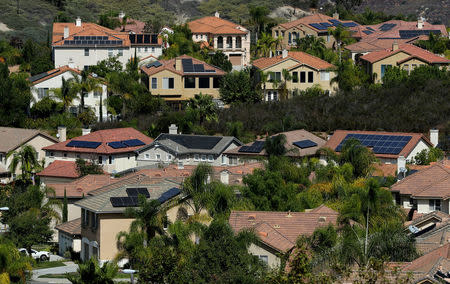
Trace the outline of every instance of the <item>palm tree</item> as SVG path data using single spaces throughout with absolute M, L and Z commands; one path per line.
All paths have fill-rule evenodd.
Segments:
M 277 40 L 276 40 L 268 33 L 262 33 L 260 38 L 257 42 L 256 51 L 256 55 L 260 57 L 269 57 L 271 53 L 275 55 L 276 50 Z
M 67 111 L 68 106 L 72 105 L 73 100 L 77 98 L 79 90 L 77 86 L 74 86 L 73 81 L 69 80 L 65 80 L 64 76 L 63 78 L 62 76 L 62 81 L 61 88 L 58 88 L 52 89 L 53 95 L 55 97 L 63 102 L 64 107 L 64 111 Z
M 10 283 L 10 278 L 14 277 L 15 279 L 20 280 L 21 284 L 26 282 L 26 271 L 31 271 L 32 269 L 31 263 L 29 258 L 22 255 L 12 243 L 6 239 L 2 239 L 2 243 L 0 243 L 0 283 Z
M 99 104 L 99 117 L 101 122 L 102 120 L 103 113 L 102 111 L 103 89 L 100 81 L 97 77 L 88 76 L 84 82 L 83 84 L 85 92 L 88 93 L 92 92 L 101 94 L 100 95 Z M 82 95 L 82 102 L 81 107 L 83 111 L 84 109 L 84 98 Z
M 280 97 L 282 99 L 287 99 L 289 94 L 288 95 L 289 91 L 287 87 L 287 82 L 291 80 L 292 79 L 292 75 L 291 74 L 287 69 L 283 69 L 282 72 L 282 76 L 284 80 L 280 86 L 279 85 Z
M 354 173 L 355 177 L 367 177 L 372 173 L 374 169 L 373 164 L 377 160 L 374 155 L 367 147 L 363 146 L 359 140 L 355 139 L 350 139 L 346 141 L 341 150 L 341 153 L 339 157 L 341 165 L 346 163 L 350 163 L 354 169 Z
M 191 175 L 191 176 L 186 179 L 182 187 L 182 192 L 191 199 L 186 201 L 187 205 L 194 211 L 194 215 L 199 216 L 202 210 L 206 208 L 210 199 L 212 190 L 208 180 L 212 177 L 213 171 L 212 167 L 205 163 L 200 163 L 194 170 Z
M 187 111 L 196 114 L 199 118 L 200 125 L 205 121 L 213 121 L 217 120 L 217 109 L 216 105 L 213 101 L 212 96 L 208 95 L 204 95 L 200 93 L 195 95 L 194 98 L 190 99 L 188 104 Z
M 286 154 L 287 150 L 285 146 L 287 139 L 286 141 L 286 137 L 284 134 L 280 134 L 272 137 L 267 137 L 265 143 L 264 148 L 266 152 L 266 153 L 269 157 L 274 156 L 282 156 Z
M 266 88 L 266 83 L 268 82 L 269 74 L 268 72 L 264 72 L 264 71 L 257 69 L 259 70 L 260 80 L 260 84 L 262 87 L 262 91 L 263 89 L 262 95 L 263 99 L 265 98 Z
M 76 275 L 67 274 L 67 278 L 71 283 L 76 284 L 94 283 L 103 284 L 114 284 L 114 279 L 118 273 L 118 268 L 117 264 L 111 262 L 107 262 L 100 266 L 97 260 L 91 258 L 88 262 L 84 263 L 79 263 Z
M 251 18 L 251 23 L 254 25 L 255 29 L 255 36 L 256 34 L 255 40 L 258 41 L 258 37 L 260 32 L 264 30 L 264 25 L 267 21 L 267 16 L 269 12 L 268 8 L 263 6 L 251 6 L 249 10 Z
M 33 146 L 29 145 L 24 145 L 18 152 L 12 151 L 7 154 L 7 158 L 13 157 L 9 167 L 9 171 L 13 174 L 15 173 L 20 163 L 21 174 L 19 178 L 26 181 L 30 181 L 35 171 L 41 169 L 41 165 L 37 158 L 37 153 Z M 33 182 L 34 184 L 34 179 Z
M 333 35 L 334 39 L 335 38 L 339 55 L 339 62 L 341 62 L 341 47 L 343 39 L 350 37 L 350 32 L 341 25 L 338 25 L 335 29 L 331 29 L 331 28 L 328 30 L 329 34 Z
M 161 209 L 160 204 L 158 200 L 148 200 L 143 196 L 139 196 L 139 208 L 129 208 L 124 212 L 127 217 L 135 218 L 130 227 L 130 231 L 136 231 L 140 230 L 145 232 L 146 242 L 158 234 L 162 235 L 164 232 L 163 226 L 165 219 L 165 211 Z

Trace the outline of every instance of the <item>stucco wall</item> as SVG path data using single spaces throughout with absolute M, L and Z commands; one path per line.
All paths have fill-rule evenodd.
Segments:
M 55 67 L 59 67 L 67 65 L 72 64 L 74 65 L 76 69 L 83 70 L 85 66 L 89 66 L 96 65 L 98 62 L 109 58 L 108 52 L 108 48 L 89 48 L 89 56 L 85 56 L 85 51 L 84 47 L 80 48 L 70 48 L 54 47 L 53 50 Z M 118 57 L 118 62 L 119 60 L 122 64 L 124 68 L 128 61 L 135 53 L 131 54 L 130 47 L 122 47 L 123 55 Z M 119 52 L 119 47 L 113 47 L 113 56 L 117 56 Z
M 99 214 L 99 230 L 100 234 L 98 244 L 99 242 L 99 258 L 102 260 L 110 260 L 114 258 L 118 251 L 116 246 L 117 238 L 117 234 L 122 231 L 126 231 L 128 232 L 133 219 L 129 218 L 124 218 L 122 214 L 104 214 Z
M 280 266 L 281 265 L 281 261 L 279 257 L 273 253 L 265 249 L 261 246 L 255 245 L 256 244 L 251 244 L 248 250 L 249 252 L 250 253 L 257 256 L 262 256 L 260 255 L 267 256 L 268 258 L 268 263 L 267 263 L 269 268 L 276 268 Z
M 294 32 L 298 33 L 298 37 L 299 39 L 303 38 L 307 36 L 313 36 L 323 38 L 325 42 L 325 46 L 328 48 L 332 48 L 335 42 L 334 36 L 326 34 L 327 35 L 320 35 L 314 30 L 307 25 L 300 24 L 296 26 L 286 29 L 280 26 L 275 26 L 277 27 L 272 28 L 272 37 L 276 38 L 278 37 L 282 37 L 282 48 L 286 48 L 289 46 L 295 46 L 296 42 L 294 36 L 293 37 Z M 291 33 L 291 42 L 289 45 L 289 33 Z M 283 34 L 284 31 L 284 36 Z
M 423 139 L 420 139 L 418 143 L 417 144 L 406 158 L 407 161 L 412 162 L 412 159 L 420 152 L 425 149 L 429 149 L 430 147 L 429 145 L 425 143 Z
M 133 46 L 131 49 L 131 56 L 133 56 L 134 58 L 135 53 L 137 57 L 141 59 L 151 55 L 157 58 L 161 56 L 162 54 L 162 46 Z
M 376 62 L 372 64 L 371 65 L 372 74 L 376 74 L 376 77 L 375 82 L 378 83 L 382 81 L 381 72 L 381 65 L 390 65 L 394 67 L 397 66 L 397 62 L 411 56 L 406 53 L 402 52 L 398 52 L 398 53 Z
M 74 239 L 73 236 L 60 231 L 59 232 L 59 238 L 58 236 L 59 242 L 59 256 L 63 256 L 66 251 L 71 247 L 72 247 L 73 251 L 76 252 L 80 252 L 81 250 L 81 239 Z

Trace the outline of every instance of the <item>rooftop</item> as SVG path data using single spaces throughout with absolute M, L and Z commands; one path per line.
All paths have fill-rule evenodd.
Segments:
M 56 225 L 55 228 L 56 229 L 65 233 L 72 235 L 79 236 L 81 237 L 81 218 L 79 218 L 60 224 Z
M 190 29 L 194 34 L 198 33 L 207 34 L 205 33 L 212 34 L 231 34 L 244 35 L 248 32 L 241 26 L 230 21 L 223 19 L 219 17 L 211 16 L 207 16 L 209 17 L 204 17 L 187 23 Z
M 64 191 L 66 191 L 67 198 L 82 198 L 83 195 L 87 196 L 90 192 L 104 186 L 118 182 L 119 178 L 114 178 L 107 174 L 101 175 L 87 175 L 68 183 L 57 183 L 55 184 L 49 183 L 45 185 L 55 190 L 55 197 L 60 198 L 64 198 Z
M 337 25 L 342 25 L 349 28 L 359 26 L 359 24 L 355 22 L 351 21 L 343 20 L 339 20 L 329 16 L 317 13 L 312 15 L 303 17 L 293 21 L 284 23 L 278 25 L 284 28 L 288 29 L 302 25 L 304 25 L 311 29 L 315 30 L 317 32 L 328 32 L 328 28 L 334 29 Z
M 128 18 L 127 16 L 127 22 L 125 26 L 121 25 L 120 26 L 115 28 L 114 30 L 117 32 L 124 32 L 136 34 L 144 33 L 145 23 L 145 22 L 136 19 Z M 122 20 L 119 16 L 119 20 L 122 24 Z
M 44 132 L 34 129 L 17 128 L 5 127 L 0 127 L 0 135 L 3 139 L 0 139 L 0 153 L 7 153 L 19 147 L 32 139 L 37 136 L 42 136 L 55 143 L 57 143 L 58 139 Z
M 304 52 L 298 51 L 289 51 L 288 56 L 283 58 L 282 54 L 277 56 L 271 57 L 265 57 L 257 59 L 253 61 L 253 66 L 254 66 L 260 69 L 265 69 L 285 61 L 291 59 L 297 62 L 299 64 L 293 65 L 296 67 L 299 65 L 306 65 L 318 70 L 323 70 L 331 68 L 335 68 L 335 66 L 319 58 Z
M 78 74 L 82 74 L 81 73 L 78 69 L 71 68 L 68 66 L 61 66 L 63 67 L 56 68 L 43 73 L 38 74 L 30 77 L 28 79 L 32 85 L 35 85 L 39 83 L 62 74 L 66 72 L 73 72 Z
M 50 177 L 69 178 L 74 179 L 79 177 L 79 173 L 77 171 L 76 167 L 76 163 L 72 161 L 68 161 L 56 160 L 51 163 L 45 168 L 37 174 L 38 176 L 45 177 Z

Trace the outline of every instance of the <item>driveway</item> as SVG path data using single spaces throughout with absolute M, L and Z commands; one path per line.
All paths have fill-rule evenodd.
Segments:
M 77 271 L 78 265 L 71 261 L 67 261 L 69 262 L 64 262 L 65 266 L 55 267 L 54 268 L 36 269 L 32 271 L 32 282 L 30 283 L 71 283 L 66 279 L 55 279 L 39 278 L 39 276 L 49 274 L 63 274 Z

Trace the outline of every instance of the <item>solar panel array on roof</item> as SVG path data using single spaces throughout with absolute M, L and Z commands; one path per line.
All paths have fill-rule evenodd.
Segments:
M 186 58 L 182 59 L 182 67 L 184 72 L 189 73 L 214 73 L 215 71 L 216 70 L 208 69 L 206 71 L 203 64 L 194 64 L 192 60 L 193 59 L 189 59 Z
M 75 140 L 71 140 L 70 142 L 66 144 L 66 147 L 84 148 L 96 149 L 97 147 L 101 145 L 101 142 L 85 141 Z
M 151 197 L 150 196 L 150 195 L 147 188 L 126 188 L 127 195 L 130 197 L 135 196 L 143 195 L 147 198 Z
M 384 24 L 381 26 L 380 26 L 379 30 L 382 31 L 388 31 L 392 29 L 392 28 L 396 26 L 396 24 L 388 23 L 389 24 Z
M 74 40 L 108 40 L 108 36 L 74 36 Z
M 177 188 L 172 188 L 162 194 L 158 199 L 161 205 L 170 199 L 181 193 L 181 190 Z
M 342 22 L 338 20 L 334 19 L 330 19 L 332 20 L 328 20 L 334 25 L 332 26 L 337 26 L 342 25 Z
M 55 69 L 57 70 L 54 70 L 38 74 L 29 78 L 29 81 L 32 82 L 39 80 L 55 73 L 59 72 L 59 69 Z
M 208 150 L 213 149 L 222 138 L 213 136 L 200 136 L 188 135 L 176 134 L 178 135 L 172 134 L 162 134 L 160 140 L 168 139 L 173 141 L 189 149 L 197 149 Z
M 336 148 L 335 151 L 340 152 L 343 146 L 347 140 L 352 138 L 356 139 L 360 141 L 362 145 L 373 148 L 373 152 L 376 154 L 391 154 L 398 155 L 408 143 L 411 140 L 412 136 L 404 135 L 388 135 L 366 134 L 347 134 L 346 136 Z
M 441 33 L 440 30 L 400 30 L 399 33 L 400 37 L 403 38 L 409 38 L 416 37 L 422 35 L 428 35 L 431 33 L 438 35 Z
M 64 43 L 64 45 L 107 45 L 122 45 L 124 41 L 120 40 L 65 40 Z
M 341 24 L 345 27 L 355 27 L 359 25 L 354 22 L 346 22 L 348 23 L 343 23 Z
M 297 141 L 292 144 L 302 149 L 304 149 L 317 146 L 317 143 L 316 143 L 312 141 L 307 139 L 305 140 Z
M 319 24 L 325 27 L 332 27 L 333 25 L 327 22 L 322 22 Z
M 322 25 L 318 23 L 313 23 L 309 24 L 309 25 L 319 30 L 327 30 L 327 27 Z
M 152 62 L 146 65 L 147 68 L 155 67 L 156 68 L 162 66 L 162 65 L 159 61 L 155 61 L 153 62 Z
M 131 44 L 157 44 L 158 42 L 158 38 L 156 34 L 129 34 L 129 37 Z
M 110 197 L 110 201 L 112 206 L 115 207 L 137 207 L 139 203 L 138 201 L 138 197 L 136 196 L 129 197 L 131 196 L 127 197 Z
M 106 143 L 109 144 L 107 145 L 114 149 L 126 148 L 127 146 L 120 141 L 115 141 L 114 142 L 110 142 Z
M 365 31 L 362 32 L 368 35 L 373 33 L 373 32 L 369 30 L 365 30 Z
M 242 146 L 238 151 L 238 152 L 251 153 L 259 153 L 263 150 L 265 143 L 264 141 L 255 141 L 252 145 L 248 146 Z
M 129 147 L 141 146 L 145 145 L 145 143 L 138 139 L 131 139 L 122 141 L 120 141 L 124 144 Z
M 366 28 L 370 30 L 372 31 L 375 31 L 373 28 L 369 27 Z

